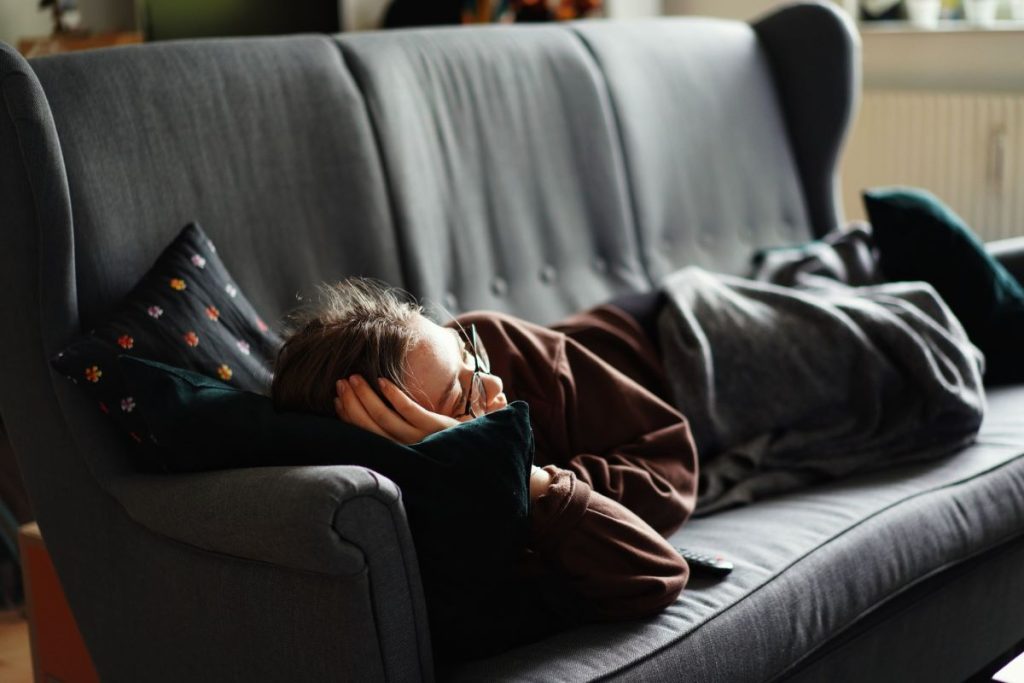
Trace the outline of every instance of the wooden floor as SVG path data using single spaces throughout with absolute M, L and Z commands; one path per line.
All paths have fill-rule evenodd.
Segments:
M 0 681 L 7 683 L 32 683 L 32 666 L 27 622 L 22 612 L 13 610 L 0 611 Z

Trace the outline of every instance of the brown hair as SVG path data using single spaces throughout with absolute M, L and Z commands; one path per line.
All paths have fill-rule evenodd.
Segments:
M 334 415 L 335 381 L 359 373 L 377 390 L 374 379 L 382 376 L 404 389 L 406 354 L 418 334 L 413 322 L 423 309 L 407 294 L 378 281 L 361 278 L 349 278 L 334 285 L 320 285 L 318 301 L 291 314 L 288 321 L 290 331 L 276 358 L 271 394 L 275 408 Z

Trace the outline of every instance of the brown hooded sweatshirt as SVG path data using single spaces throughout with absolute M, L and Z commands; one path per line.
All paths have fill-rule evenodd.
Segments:
M 674 602 L 688 580 L 688 566 L 662 537 L 676 530 L 693 511 L 696 492 L 696 452 L 686 419 L 665 400 L 657 353 L 636 320 L 610 304 L 584 312 L 548 329 L 504 314 L 477 311 L 457 318 L 465 329 L 473 322 L 489 356 L 492 373 L 502 378 L 508 400 L 524 400 L 529 404 L 536 445 L 535 462 L 553 476 L 549 489 L 532 504 L 529 542 L 519 572 L 525 579 L 534 581 L 542 608 L 572 622 L 582 620 L 618 620 L 652 616 Z

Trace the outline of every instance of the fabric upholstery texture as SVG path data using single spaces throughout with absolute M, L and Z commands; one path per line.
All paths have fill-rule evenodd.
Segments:
M 480 308 L 511 312 L 545 324 L 621 293 L 649 289 L 649 282 L 640 263 L 621 160 L 604 81 L 589 54 L 571 32 L 555 27 L 489 27 L 474 31 L 445 29 L 405 32 L 400 42 L 383 33 L 346 35 L 337 39 L 346 62 L 363 91 L 377 132 L 412 290 L 457 313 Z
M 1024 561 L 1024 538 L 1019 538 L 939 572 L 901 594 L 899 599 L 883 606 L 799 666 L 786 677 L 787 681 L 830 681 L 854 683 L 863 680 L 863 662 L 885 661 L 885 671 L 873 672 L 872 680 L 896 683 L 912 680 L 970 680 L 979 672 L 975 663 L 991 658 L 991 651 L 1010 652 L 1018 645 L 1018 636 L 1024 629 L 1024 614 L 1019 610 L 992 610 L 980 614 L 977 606 L 991 601 L 994 584 L 1000 586 L 999 599 L 1007 604 L 1018 605 L 1024 603 L 1024 588 L 1016 578 Z M 958 628 L 936 628 L 936 625 L 968 624 L 977 637 L 965 643 Z M 892 648 L 893 642 L 899 642 L 906 647 Z
M 74 218 L 77 310 L 86 329 L 115 301 L 124 296 L 186 222 L 199 221 L 226 255 L 225 262 L 257 309 L 274 319 L 296 306 L 296 294 L 309 292 L 312 284 L 351 274 L 373 276 L 404 285 L 381 170 L 363 100 L 332 42 L 327 37 L 302 37 L 168 43 L 35 60 L 32 67 L 44 89 L 59 132 Z
M 644 264 L 656 281 L 684 265 L 699 264 L 708 269 L 737 274 L 744 269 L 751 249 L 811 237 L 811 226 L 782 108 L 775 93 L 771 65 L 753 27 L 735 22 L 701 19 L 695 20 L 637 21 L 622 25 L 582 22 L 574 26 L 605 74 L 620 134 Z
M 109 601 L 130 586 L 127 626 L 117 622 L 98 635 L 101 648 L 109 637 L 123 643 L 137 640 L 130 628 L 146 634 L 131 657 L 112 657 L 109 675 L 114 680 L 134 681 L 144 664 L 150 681 L 208 680 L 395 680 L 429 663 L 421 677 L 431 679 L 431 654 L 417 561 L 398 487 L 386 478 L 362 467 L 300 467 L 245 469 L 182 475 L 127 475 L 114 478 L 108 486 L 144 541 L 130 553 L 118 552 L 118 563 L 84 587 L 88 599 Z M 203 562 L 183 562 L 162 546 L 184 550 Z M 237 578 L 241 585 L 218 598 L 216 590 Z M 263 576 L 265 567 L 275 571 L 257 585 L 249 575 Z M 291 585 L 275 585 L 276 577 L 294 575 Z M 131 529 L 115 528 L 112 533 L 129 534 Z M 181 647 L 187 647 L 190 658 L 181 657 Z
M 415 659 L 420 655 L 414 629 L 402 629 L 403 619 L 416 626 L 417 615 L 399 608 L 391 614 L 377 615 L 375 583 L 393 586 L 386 597 L 403 605 L 415 604 L 404 588 L 401 531 L 378 523 L 384 510 L 396 515 L 401 504 L 396 486 L 362 468 L 269 468 L 173 477 L 152 475 L 120 476 L 110 485 L 124 508 L 105 516 L 106 531 L 133 539 L 131 546 L 112 545 L 94 530 L 89 537 L 95 555 L 117 558 L 117 562 L 104 562 L 108 576 L 96 575 L 83 589 L 89 601 L 132 600 L 120 621 L 107 623 L 96 639 L 100 653 L 107 638 L 133 643 L 133 653 L 109 659 L 102 680 L 202 681 L 225 680 L 387 680 L 403 662 L 388 652 L 393 647 Z M 167 640 L 187 645 L 187 658 L 179 648 L 166 648 Z M 316 656 L 295 658 L 309 646 Z M 375 535 L 381 544 L 380 553 L 369 541 Z M 379 626 L 383 638 L 366 636 Z

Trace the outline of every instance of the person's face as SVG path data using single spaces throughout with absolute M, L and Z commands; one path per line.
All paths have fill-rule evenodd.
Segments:
M 417 316 L 416 324 L 420 335 L 409 351 L 406 360 L 408 371 L 406 384 L 412 398 L 423 407 L 433 412 L 462 419 L 471 389 L 475 364 L 473 356 L 462 336 L 454 329 L 441 327 L 423 316 Z M 484 402 L 486 414 L 507 406 L 507 399 L 503 392 L 503 382 L 498 376 L 479 373 L 485 392 Z

